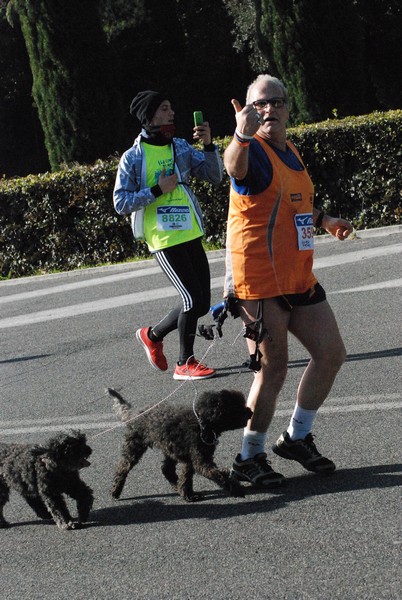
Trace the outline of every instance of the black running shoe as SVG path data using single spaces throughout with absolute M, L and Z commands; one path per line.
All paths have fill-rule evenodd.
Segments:
M 267 461 L 267 453 L 258 453 L 255 457 L 242 461 L 239 453 L 236 457 L 230 473 L 231 477 L 240 481 L 244 481 L 249 482 L 258 487 L 274 487 L 282 484 L 284 477 L 283 475 L 274 471 Z
M 297 461 L 306 469 L 313 472 L 322 473 L 326 473 L 334 471 L 336 467 L 334 463 L 329 459 L 321 455 L 318 451 L 314 442 L 314 436 L 310 433 L 303 439 L 292 441 L 287 432 L 284 432 L 272 447 L 274 453 L 284 458 Z

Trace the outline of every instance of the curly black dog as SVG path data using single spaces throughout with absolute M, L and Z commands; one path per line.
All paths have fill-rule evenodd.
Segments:
M 0 529 L 9 526 L 3 515 L 3 509 L 9 498 L 11 488 L 18 491 L 40 519 L 53 519 L 60 530 L 76 529 L 87 519 L 93 503 L 93 494 L 91 489 L 80 479 L 79 470 L 90 465 L 88 458 L 92 451 L 86 442 L 86 435 L 78 431 L 72 431 L 68 434 L 63 433 L 51 438 L 45 445 L 11 444 L 0 443 Z M 78 521 L 74 522 L 69 512 L 62 494 L 67 495 L 77 501 Z
M 141 412 L 136 416 L 130 412 L 131 405 L 115 390 L 108 388 L 108 392 L 115 400 L 114 408 L 128 427 L 122 451 L 122 456 L 116 467 L 111 493 L 114 498 L 120 497 L 128 474 L 141 458 L 147 449 L 154 447 L 160 449 L 163 453 L 162 473 L 176 491 L 188 502 L 199 501 L 201 496 L 193 492 L 193 474 L 197 473 L 211 480 L 234 496 L 244 496 L 243 490 L 238 482 L 230 478 L 228 471 L 218 469 L 214 461 L 214 455 L 218 438 L 223 432 L 243 428 L 252 415 L 252 411 L 247 406 L 243 394 L 237 391 L 207 391 L 200 395 L 194 408 L 178 407 L 167 403 Z M 181 468 L 178 475 L 175 468 L 181 462 Z

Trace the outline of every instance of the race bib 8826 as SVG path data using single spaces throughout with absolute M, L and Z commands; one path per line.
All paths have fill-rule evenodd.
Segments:
M 192 223 L 190 207 L 186 206 L 159 206 L 157 209 L 157 228 L 159 231 L 188 230 L 192 228 Z

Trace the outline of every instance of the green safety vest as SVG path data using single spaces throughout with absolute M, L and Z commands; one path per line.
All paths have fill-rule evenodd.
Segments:
M 179 184 L 173 192 L 163 194 L 145 208 L 144 217 L 144 235 L 150 251 L 162 250 L 169 247 L 193 240 L 203 235 L 202 231 L 182 185 Z M 142 144 L 146 165 L 146 186 L 151 188 L 157 184 L 161 173 L 165 168 L 167 176 L 174 173 L 174 165 L 173 154 L 171 145 L 161 146 L 156 146 L 149 144 Z

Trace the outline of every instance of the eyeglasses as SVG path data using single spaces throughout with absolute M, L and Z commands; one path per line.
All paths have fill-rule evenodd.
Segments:
M 260 110 L 265 109 L 268 104 L 273 108 L 277 109 L 282 108 L 286 104 L 286 100 L 284 98 L 280 97 L 272 97 L 274 98 L 266 99 L 261 99 L 257 100 L 252 103 L 255 109 Z

